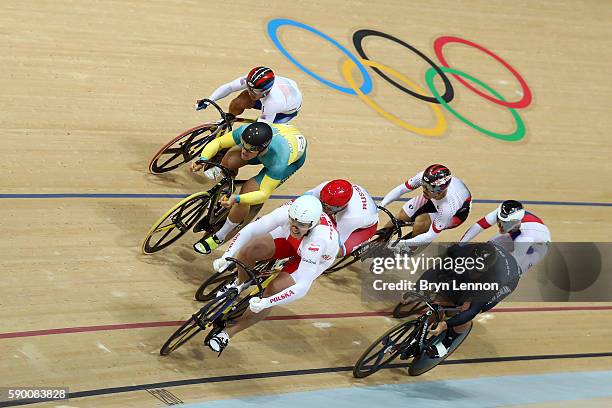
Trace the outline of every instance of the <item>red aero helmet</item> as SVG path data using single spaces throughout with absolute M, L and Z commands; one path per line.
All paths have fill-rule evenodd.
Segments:
M 255 91 L 264 92 L 269 91 L 273 84 L 275 79 L 275 75 L 273 71 L 269 68 L 260 66 L 252 69 L 249 73 L 246 78 L 247 85 L 250 90 Z
M 445 166 L 441 164 L 433 164 L 427 167 L 423 173 L 422 179 L 423 187 L 427 189 L 430 193 L 440 193 L 446 190 L 451 183 L 452 177 L 450 170 Z
M 321 203 L 331 207 L 343 207 L 347 205 L 351 198 L 353 193 L 352 185 L 349 181 L 341 179 L 336 179 L 327 183 L 321 191 L 320 196 Z

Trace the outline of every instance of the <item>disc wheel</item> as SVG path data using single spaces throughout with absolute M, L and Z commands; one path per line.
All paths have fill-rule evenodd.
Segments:
M 169 210 L 155 223 L 146 236 L 142 244 L 142 252 L 146 254 L 151 254 L 165 248 L 173 243 L 185 234 L 188 230 L 192 228 L 205 212 L 210 200 L 210 196 L 208 192 L 199 192 L 188 197 L 181 201 Z

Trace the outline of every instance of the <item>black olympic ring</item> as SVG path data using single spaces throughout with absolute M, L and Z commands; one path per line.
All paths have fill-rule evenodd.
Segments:
M 364 51 L 362 43 L 363 39 L 368 36 L 375 36 L 384 38 L 395 42 L 407 48 L 425 60 L 429 65 L 435 69 L 445 85 L 445 93 L 440 97 L 447 103 L 453 100 L 454 96 L 454 90 L 448 78 L 442 70 L 428 57 L 420 51 L 402 40 L 383 32 L 367 29 L 360 29 L 354 33 L 352 38 L 354 46 L 361 58 L 366 60 L 370 60 Z M 419 94 L 407 88 L 396 82 L 376 67 L 371 67 L 374 71 L 391 84 L 402 91 L 419 99 L 427 102 L 439 104 L 440 103 L 435 97 L 431 97 Z

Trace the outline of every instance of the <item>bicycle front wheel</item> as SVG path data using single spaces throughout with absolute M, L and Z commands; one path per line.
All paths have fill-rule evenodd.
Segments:
M 218 125 L 207 123 L 188 130 L 182 133 L 167 143 L 154 155 L 149 164 L 149 171 L 154 174 L 161 174 L 171 171 L 188 162 L 200 155 L 204 148 L 210 141 L 214 140 L 222 129 Z
M 409 350 L 404 349 L 408 346 L 404 343 L 412 341 L 416 334 L 418 320 L 412 320 L 400 324 L 392 328 L 386 332 L 376 340 L 368 347 L 357 361 L 353 369 L 353 376 L 356 378 L 364 378 L 376 372 L 392 362 L 397 356 L 403 353 L 409 353 Z
M 151 254 L 165 248 L 173 243 L 185 234 L 202 216 L 206 210 L 211 198 L 209 192 L 199 192 L 188 197 L 181 201 L 165 213 L 154 225 L 149 231 L 144 240 L 141 247 L 144 254 Z
M 202 330 L 197 320 L 196 321 L 197 317 L 193 316 L 182 324 L 180 328 L 173 333 L 163 345 L 160 351 L 160 355 L 164 356 L 168 355 L 180 347 L 192 338 L 198 333 Z

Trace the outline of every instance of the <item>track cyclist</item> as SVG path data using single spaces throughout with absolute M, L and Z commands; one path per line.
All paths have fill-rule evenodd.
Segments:
M 258 120 L 270 123 L 286 123 L 298 115 L 302 102 L 302 95 L 294 80 L 275 75 L 271 69 L 266 67 L 254 67 L 246 76 L 242 76 L 217 88 L 208 99 L 215 101 L 224 98 L 234 92 L 241 91 L 239 95 L 230 102 L 228 113 L 234 117 L 243 113 L 245 109 L 253 109 L 262 110 Z M 196 110 L 206 109 L 208 105 L 204 100 L 198 100 L 196 104 Z
M 446 282 L 455 281 L 455 286 L 449 285 L 449 289 L 438 293 L 436 302 L 444 306 L 453 306 L 460 307 L 460 312 L 449 319 L 440 323 L 430 334 L 436 336 L 446 331 L 445 336 L 428 348 L 428 355 L 432 358 L 442 357 L 448 353 L 454 339 L 469 328 L 469 324 L 478 314 L 490 310 L 516 289 L 521 275 L 519 267 L 514 257 L 501 246 L 496 243 L 469 243 L 467 244 L 456 244 L 447 249 L 446 257 L 456 260 L 462 258 L 460 263 L 455 262 L 449 263 L 445 261 L 443 265 L 454 265 L 447 270 L 440 268 L 432 268 L 423 273 L 418 281 L 435 282 Z M 474 284 L 474 290 L 452 289 L 464 285 Z M 470 257 L 473 262 L 466 262 Z M 462 265 L 461 270 L 456 265 Z
M 375 202 L 365 188 L 342 179 L 335 179 L 321 184 L 305 193 L 313 195 L 320 199 L 325 213 L 335 221 L 340 241 L 340 257 L 349 254 L 357 247 L 371 238 L 376 232 L 378 224 L 378 211 Z
M 382 200 L 381 205 L 385 206 L 398 199 L 404 194 L 422 187 L 422 193 L 410 199 L 403 207 L 397 217 L 401 220 L 414 222 L 413 229 L 406 239 L 399 241 L 393 249 L 397 252 L 411 252 L 412 248 L 428 244 L 434 240 L 442 230 L 455 228 L 460 225 L 467 219 L 471 206 L 471 193 L 463 182 L 458 178 L 452 175 L 450 171 L 446 166 L 439 164 L 433 164 L 404 183 L 399 185 L 389 192 Z
M 524 209 L 522 203 L 514 200 L 506 200 L 500 204 L 498 208 L 480 219 L 475 224 L 471 226 L 459 242 L 469 242 L 481 232 L 490 227 L 496 223 L 500 232 L 492 237 L 490 241 L 500 244 L 514 256 L 521 269 L 521 273 L 524 273 L 541 261 L 546 255 L 551 239 L 550 231 L 540 218 Z
M 262 164 L 263 168 L 257 175 L 249 179 L 242 185 L 240 194 L 231 194 L 227 199 L 220 201 L 223 206 L 231 209 L 223 226 L 214 234 L 200 240 L 194 244 L 194 250 L 202 254 L 207 254 L 222 244 L 231 231 L 239 225 L 249 213 L 251 205 L 261 204 L 265 202 L 276 188 L 302 167 L 306 159 L 307 142 L 305 138 L 296 127 L 290 125 L 270 124 L 263 122 L 255 122 L 238 128 L 210 142 L 204 149 L 200 158 L 192 163 L 191 170 L 195 172 L 203 169 L 203 163 L 199 160 L 207 160 L 215 157 L 219 150 L 228 149 L 220 164 L 238 173 L 238 169 L 248 164 L 253 165 Z M 214 179 L 218 174 L 214 172 L 219 167 L 212 167 L 205 172 L 206 176 Z
M 261 260 L 291 258 L 284 264 L 282 272 L 266 287 L 263 298 L 257 297 L 250 299 L 249 309 L 232 325 L 215 333 L 209 338 L 208 345 L 213 351 L 220 352 L 226 347 L 231 337 L 265 318 L 273 306 L 284 305 L 299 299 L 306 295 L 315 279 L 333 263 L 339 250 L 338 235 L 333 222 L 323 211 L 320 201 L 312 195 L 304 195 L 291 202 L 287 203 L 248 225 L 240 231 L 225 253 L 212 264 L 216 272 L 222 272 L 228 265 L 225 257 L 234 257 L 250 266 Z M 233 286 L 240 290 L 247 277 L 242 275 L 244 271 L 239 270 L 239 276 L 236 281 L 221 290 L 227 290 Z

